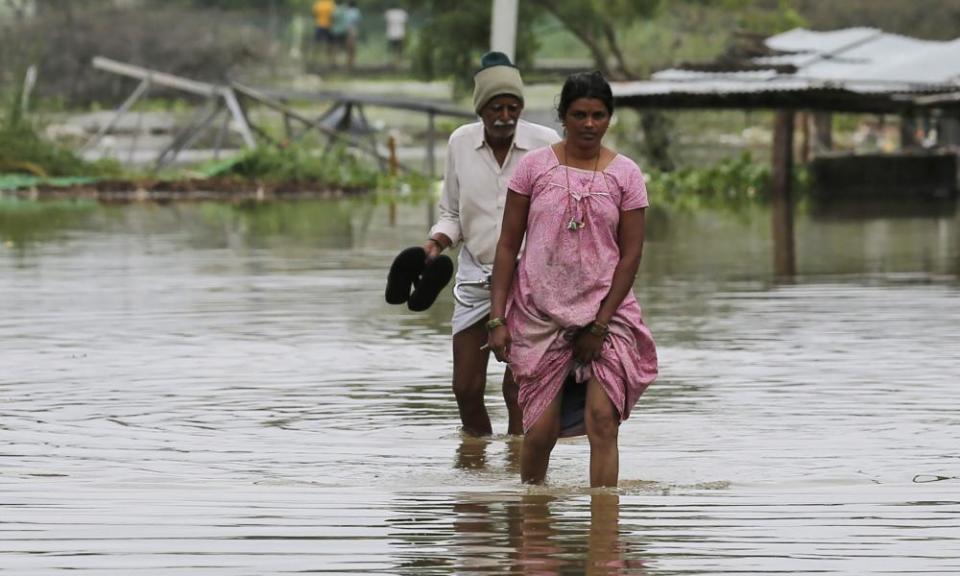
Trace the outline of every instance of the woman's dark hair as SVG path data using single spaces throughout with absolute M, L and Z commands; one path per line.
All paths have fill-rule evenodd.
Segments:
M 614 104 L 611 87 L 599 71 L 585 72 L 571 74 L 566 80 L 561 91 L 560 99 L 557 109 L 559 119 L 563 121 L 570 106 L 575 100 L 582 98 L 594 98 L 602 101 L 611 116 L 614 111 Z

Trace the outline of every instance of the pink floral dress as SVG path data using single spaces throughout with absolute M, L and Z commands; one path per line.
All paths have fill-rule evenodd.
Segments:
M 525 246 L 513 281 L 507 307 L 507 325 L 511 334 L 510 365 L 520 389 L 519 395 L 524 431 L 529 431 L 561 389 L 567 375 L 574 370 L 578 384 L 584 385 L 591 376 L 596 376 L 624 421 L 648 385 L 655 379 L 658 371 L 655 345 L 650 332 L 643 322 L 640 305 L 631 290 L 614 314 L 599 359 L 588 365 L 577 365 L 573 358 L 573 334 L 594 320 L 604 297 L 608 294 L 619 258 L 618 231 L 620 212 L 647 207 L 648 201 L 643 175 L 635 162 L 620 154 L 602 171 L 583 170 L 561 166 L 551 146 L 528 153 L 521 161 L 509 185 L 510 190 L 530 197 Z

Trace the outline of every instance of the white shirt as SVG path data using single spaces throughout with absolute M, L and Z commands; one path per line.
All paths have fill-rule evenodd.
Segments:
M 405 26 L 408 18 L 408 14 L 405 10 L 398 8 L 392 8 L 385 11 L 386 27 L 386 36 L 388 40 L 400 40 L 404 39 L 405 33 Z
M 443 233 L 456 245 L 460 240 L 481 265 L 492 265 L 499 237 L 508 184 L 521 158 L 529 151 L 547 146 L 560 140 L 558 134 L 550 128 L 520 120 L 503 166 L 499 165 L 489 145 L 485 142 L 483 122 L 471 123 L 458 128 L 449 136 L 443 190 L 440 202 L 440 219 L 429 233 Z

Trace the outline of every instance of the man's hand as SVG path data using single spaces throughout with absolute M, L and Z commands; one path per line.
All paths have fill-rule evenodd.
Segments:
M 444 243 L 442 239 L 431 237 L 422 246 L 426 254 L 426 260 L 430 261 L 438 257 L 449 243 Z

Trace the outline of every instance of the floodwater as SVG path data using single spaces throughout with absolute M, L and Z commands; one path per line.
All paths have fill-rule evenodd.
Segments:
M 769 216 L 762 208 L 679 214 L 651 209 L 645 256 L 636 288 L 659 346 L 662 373 L 621 429 L 621 489 L 589 491 L 586 440 L 562 441 L 555 450 L 547 485 L 530 489 L 518 483 L 518 442 L 500 434 L 483 441 L 461 437 L 450 383 L 449 292 L 426 314 L 383 303 L 385 271 L 398 249 L 422 241 L 426 219 L 424 206 L 402 205 L 396 226 L 389 225 L 386 206 L 357 201 L 251 205 L 0 205 L 0 572 L 25 576 L 68 571 L 75 575 L 454 574 L 960 574 L 960 213 L 953 209 L 914 214 L 800 215 L 797 222 L 799 277 L 780 283 L 771 274 Z M 507 426 L 494 362 L 487 396 L 497 433 Z

